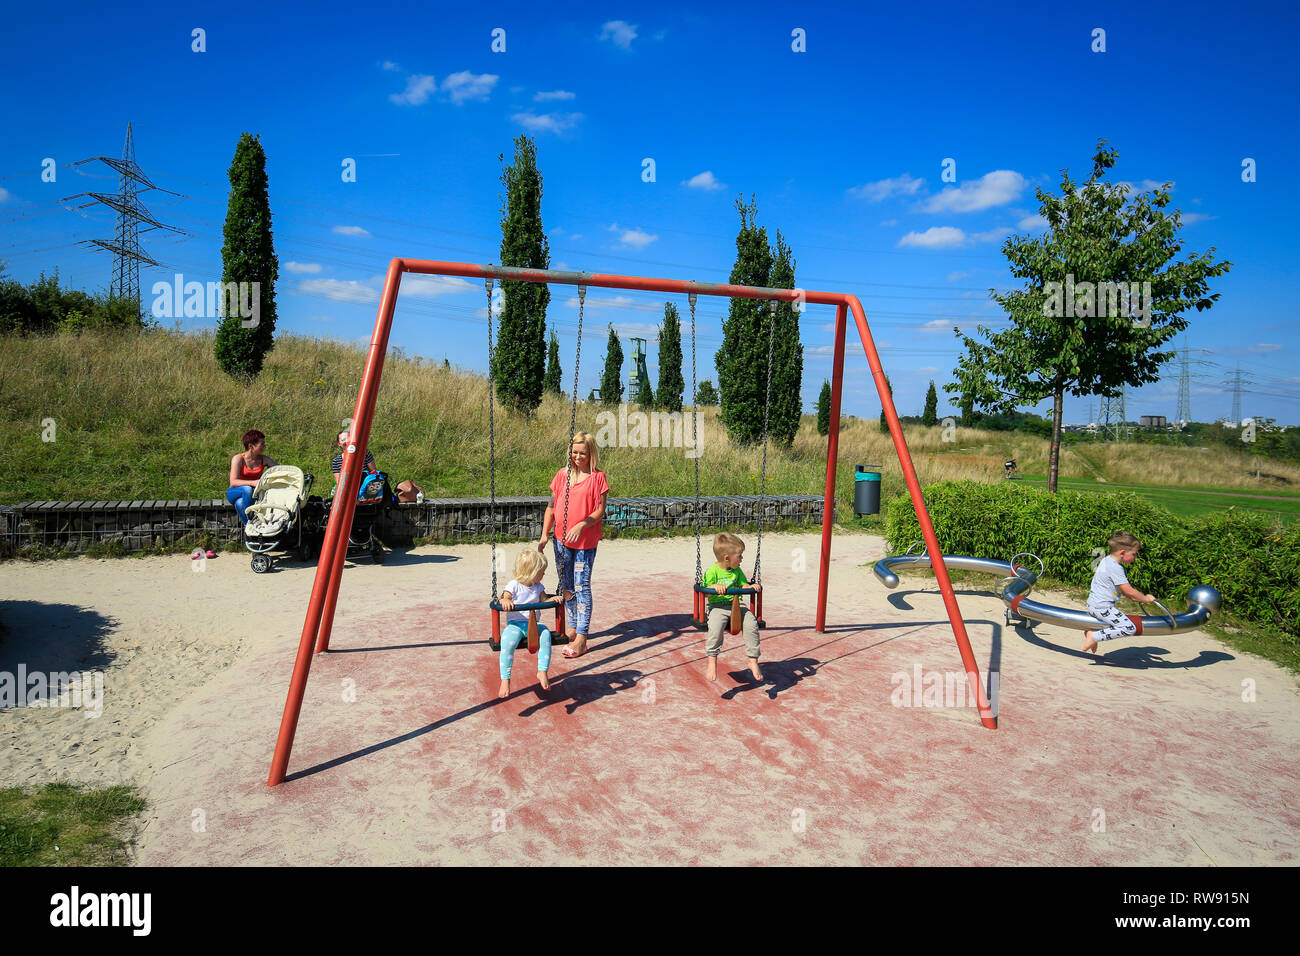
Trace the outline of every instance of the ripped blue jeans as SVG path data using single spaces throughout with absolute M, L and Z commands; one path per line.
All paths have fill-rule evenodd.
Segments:
M 561 583 L 561 589 L 570 591 L 576 596 L 565 604 L 566 626 L 575 630 L 578 635 L 587 636 L 593 609 L 593 600 L 590 580 L 596 552 L 596 547 L 580 550 L 567 547 L 558 537 L 553 539 L 556 567 Z

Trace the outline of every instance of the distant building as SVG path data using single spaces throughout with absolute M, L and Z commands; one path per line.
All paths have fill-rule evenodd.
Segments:
M 1166 416 L 1140 416 L 1140 426 L 1144 428 L 1167 428 Z

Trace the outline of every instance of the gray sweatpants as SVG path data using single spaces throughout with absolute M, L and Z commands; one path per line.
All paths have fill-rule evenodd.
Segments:
M 1102 623 L 1108 626 L 1103 629 L 1095 631 L 1094 636 L 1098 642 L 1121 637 L 1132 636 L 1137 633 L 1136 625 L 1121 611 L 1116 606 L 1112 605 L 1107 608 L 1100 608 L 1088 607 L 1088 613 Z
M 709 607 L 707 621 L 706 656 L 717 657 L 722 649 L 724 634 L 729 626 L 731 612 L 730 607 Z M 760 655 L 759 646 L 759 630 L 756 618 L 747 606 L 742 605 L 742 631 L 745 641 L 747 658 L 758 659 Z

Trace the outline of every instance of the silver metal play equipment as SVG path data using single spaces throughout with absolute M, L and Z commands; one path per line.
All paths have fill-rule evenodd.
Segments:
M 1076 610 L 1025 600 L 1044 569 L 1043 561 L 1031 552 L 1021 552 L 1008 561 L 959 555 L 942 555 L 945 566 L 1000 576 L 999 595 L 1006 606 L 1005 618 L 1008 625 L 1018 618 L 1025 621 L 1039 621 L 1079 630 L 1097 629 L 1100 623 L 1084 610 Z M 1221 607 L 1222 599 L 1219 591 L 1210 585 L 1198 585 L 1188 592 L 1188 610 L 1175 616 L 1160 602 L 1154 602 L 1164 614 L 1149 616 L 1129 616 L 1136 626 L 1139 635 L 1145 632 L 1175 634 L 1199 629 Z M 907 567 L 931 567 L 930 556 L 925 553 L 912 553 L 922 542 L 916 542 L 903 554 L 883 558 L 874 565 L 873 573 L 888 589 L 897 587 L 899 580 L 895 570 Z M 1038 563 L 1037 573 L 1019 560 L 1023 558 Z

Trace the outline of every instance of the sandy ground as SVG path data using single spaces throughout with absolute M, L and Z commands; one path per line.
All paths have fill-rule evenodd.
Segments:
M 593 652 L 579 661 L 554 660 L 550 693 L 537 688 L 527 653 L 516 656 L 514 695 L 497 702 L 496 657 L 486 648 L 487 546 L 429 547 L 347 567 L 330 654 L 315 657 L 286 784 L 269 789 L 266 779 L 314 570 L 288 560 L 266 575 L 253 575 L 245 555 L 224 555 L 196 569 L 186 557 L 0 564 L 0 673 L 99 670 L 105 677 L 100 717 L 69 707 L 0 709 L 2 779 L 19 785 L 61 780 L 139 784 L 150 803 L 136 858 L 144 864 L 564 863 L 665 864 L 1296 864 L 1300 823 L 1300 696 L 1295 679 L 1271 663 L 1232 651 L 1203 633 L 1117 641 L 1100 660 L 1078 652 L 1080 634 L 1041 624 L 1031 630 L 1004 627 L 1001 601 L 967 584 L 957 594 L 982 674 L 997 673 L 999 728 L 984 730 L 967 700 L 925 695 L 930 675 L 960 674 L 960 660 L 933 581 L 912 577 L 890 593 L 869 574 L 883 540 L 855 534 L 836 538 L 827 633 L 814 632 L 818 536 L 765 536 L 765 684 L 746 681 L 741 639 L 727 640 L 716 686 L 703 680 L 702 637 L 686 622 L 695 546 L 690 539 L 604 542 L 596 559 Z M 1066 597 L 1036 590 L 1037 599 L 1069 605 Z

